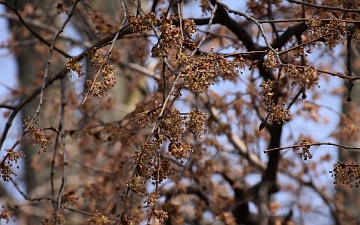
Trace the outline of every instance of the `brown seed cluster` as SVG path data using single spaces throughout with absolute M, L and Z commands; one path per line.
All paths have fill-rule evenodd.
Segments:
M 266 80 L 268 81 L 263 81 L 260 85 L 261 90 L 262 88 L 262 94 L 263 98 L 259 101 L 264 104 L 265 104 L 266 108 L 266 110 L 269 114 L 269 119 L 274 122 L 278 124 L 282 124 L 286 123 L 286 120 L 288 120 L 290 116 L 289 111 L 288 109 L 285 109 L 285 105 L 284 103 L 280 104 L 276 104 L 275 102 L 276 96 L 276 92 L 278 85 L 276 81 L 272 80 Z
M 338 162 L 338 163 L 334 165 L 333 171 L 329 171 L 329 173 L 331 173 L 334 178 L 334 184 L 340 185 L 344 184 L 344 185 L 352 187 L 355 181 L 355 187 L 358 188 L 360 184 L 360 167 L 359 165 L 354 163 L 354 162 L 350 164 L 346 164 L 342 162 Z
M 11 177 L 14 175 L 16 176 L 17 174 L 10 168 L 13 166 L 13 162 L 17 164 L 19 159 L 24 157 L 26 156 L 21 153 L 23 152 L 17 153 L 16 151 L 9 149 L 4 150 L 7 152 L 8 157 L 6 158 L 6 162 L 0 164 L 0 170 L 1 178 L 6 182 L 10 181 Z M 18 166 L 17 166 L 18 168 L 20 167 Z
M 159 39 L 158 43 L 153 46 L 151 52 L 151 57 L 156 58 L 163 59 L 168 57 L 169 50 L 172 49 L 180 50 L 184 40 L 183 34 L 180 26 L 173 23 L 179 22 L 179 18 L 175 15 L 171 14 L 167 16 L 165 13 L 160 17 L 161 21 L 160 20 L 158 28 L 161 33 L 160 39 Z M 189 35 L 196 31 L 195 24 L 189 20 L 189 21 L 184 24 L 184 30 L 190 32 Z
M 208 54 L 198 57 L 194 57 L 186 53 L 179 52 L 177 56 L 177 61 L 183 65 L 181 69 L 181 73 L 184 78 L 184 84 L 185 88 L 193 92 L 203 92 L 216 82 L 218 78 L 222 78 L 225 80 L 234 80 L 239 70 L 245 68 L 244 61 L 241 57 L 237 57 L 231 61 L 227 60 L 224 56 L 214 53 L 212 49 Z
M 274 52 L 270 50 L 268 53 L 263 65 L 267 71 L 269 69 L 274 69 L 278 68 L 279 64 L 279 63 Z
M 310 151 L 309 152 L 310 147 L 310 143 L 308 139 L 306 138 L 305 138 L 300 142 L 301 148 L 301 153 L 299 153 L 300 158 L 303 158 L 306 162 L 307 160 L 312 158 L 312 155 Z
M 290 64 L 289 64 L 287 68 L 287 74 L 292 81 L 291 85 L 298 84 L 302 87 L 309 89 L 314 86 L 318 86 L 319 76 L 318 78 L 318 73 L 316 69 L 312 67 L 298 67 L 294 65 Z
M 47 138 L 43 129 L 42 128 L 38 128 L 33 124 L 31 124 L 28 129 L 27 132 L 33 144 L 33 146 L 40 145 L 44 152 L 46 152 L 48 145 L 53 143 L 52 141 Z M 24 118 L 23 116 L 22 118 L 24 122 L 23 126 L 24 128 L 28 126 L 30 122 L 30 118 L 28 117 Z M 37 124 L 37 121 L 35 121 L 35 124 Z
M 83 66 L 76 60 L 73 58 L 69 58 L 67 62 L 65 63 L 66 69 L 67 67 L 68 72 L 73 71 L 77 73 L 78 75 L 78 77 L 83 77 L 85 74 Z M 70 76 L 71 78 L 71 73 Z
M 98 51 L 96 51 L 92 56 L 91 63 L 93 67 L 97 69 L 97 71 L 101 72 L 101 75 L 103 79 L 103 81 L 98 81 L 96 76 L 91 78 L 87 81 L 87 92 L 92 93 L 94 96 L 101 97 L 104 95 L 107 96 L 107 91 L 109 87 L 114 87 L 117 83 L 117 81 L 114 75 L 117 72 L 113 65 L 112 66 L 109 62 L 105 62 L 106 56 Z
M 349 28 L 349 23 L 345 20 L 341 18 L 333 18 L 330 22 L 326 23 L 323 23 L 320 18 L 316 17 L 311 17 L 309 21 L 305 22 L 309 27 L 306 33 L 309 35 L 312 35 L 316 37 L 323 36 L 324 36 L 325 40 L 324 43 L 330 47 L 335 47 L 339 41 L 342 37 L 346 37 L 348 36 L 350 31 Z
M 153 29 L 153 27 L 158 26 L 160 22 L 160 20 L 159 20 L 154 12 L 150 12 L 143 17 L 136 17 L 135 15 L 131 14 L 129 16 L 129 23 L 133 32 L 139 34 L 137 35 L 144 34 Z

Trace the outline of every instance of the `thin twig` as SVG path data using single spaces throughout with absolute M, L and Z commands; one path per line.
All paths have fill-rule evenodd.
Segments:
M 322 39 L 328 36 L 330 36 L 334 34 L 332 33 L 327 33 L 329 34 L 322 35 L 316 38 L 298 45 L 284 50 L 278 53 L 280 55 L 296 49 L 297 48 L 303 46 L 305 46 L 312 43 Z
M 75 163 L 96 173 L 101 173 L 110 175 L 114 175 L 115 173 L 115 172 L 107 170 L 98 169 L 94 168 L 94 165 L 87 165 L 84 163 L 80 161 L 73 159 L 68 159 L 68 161 Z
M 300 148 L 306 146 L 323 146 L 321 145 L 330 146 L 334 146 L 339 147 L 344 149 L 355 150 L 360 150 L 360 147 L 347 146 L 339 144 L 328 142 L 318 142 L 316 143 L 311 143 L 304 145 L 299 144 L 288 146 L 281 147 L 277 148 L 267 149 L 269 150 L 264 150 L 264 154 L 265 153 L 273 151 L 283 150 L 293 148 Z
M 67 17 L 63 23 L 62 26 L 56 34 L 52 40 L 49 51 L 48 56 L 47 64 L 46 65 L 45 72 L 41 89 L 40 93 L 40 97 L 39 104 L 36 111 L 34 115 L 25 129 L 19 138 L 15 143 L 12 148 L 13 149 L 18 145 L 25 134 L 29 129 L 32 124 L 35 120 L 37 116 L 40 112 L 40 110 L 43 104 L 43 101 L 44 91 L 46 87 L 48 77 L 49 69 L 51 63 L 51 59 L 53 51 L 55 48 L 54 46 L 57 39 L 64 30 L 65 26 L 67 25 L 71 18 L 78 2 L 80 2 L 80 0 L 76 0 L 74 4 Z M 65 190 L 66 174 L 66 160 L 65 149 L 64 144 L 65 146 L 65 140 L 63 140 L 63 154 L 65 158 L 64 163 L 64 172 L 65 176 L 63 178 L 63 182 L 61 190 L 63 190 L 59 192 L 58 205 L 58 210 L 61 203 L 61 195 L 64 188 Z M 18 15 L 20 21 L 31 31 L 33 30 L 27 25 L 18 12 L 15 8 L 11 9 Z M 63 94 L 63 89 L 65 85 L 64 82 L 65 77 L 62 77 L 62 99 L 64 98 Z M 65 138 L 64 126 L 62 126 L 62 132 L 63 132 L 62 136 Z M 65 53 L 64 55 L 71 57 Z M 36 36 L 36 32 L 34 35 Z M 63 113 L 62 111 L 62 115 L 63 117 Z M 5 156 L 4 159 L 6 158 Z
M 353 12 L 360 13 L 360 9 L 348 9 L 337 7 L 329 6 L 314 4 L 303 1 L 292 0 L 288 0 L 288 2 L 298 4 L 303 5 L 320 9 L 325 9 L 335 11 L 349 12 Z
M 88 97 L 88 96 L 93 88 L 100 74 L 103 67 L 107 62 L 107 60 L 109 57 L 111 53 L 116 40 L 118 35 L 119 35 L 120 30 L 118 30 L 113 40 L 112 41 L 110 49 L 107 52 L 103 58 L 103 61 L 98 70 L 93 79 L 93 81 L 87 91 L 81 104 L 83 106 L 85 103 Z
M 127 19 L 126 11 L 124 7 L 124 19 L 121 24 L 119 29 L 118 30 L 116 34 L 111 42 L 111 45 L 109 49 L 103 59 L 103 61 L 98 70 L 96 74 L 93 79 L 93 81 L 91 85 L 86 93 L 84 98 L 81 104 L 83 106 L 85 103 L 91 91 L 94 86 L 99 75 L 100 74 L 103 67 L 106 63 L 107 60 L 110 56 L 112 52 L 112 50 L 118 37 L 120 32 L 125 25 L 125 23 Z
M 160 169 L 161 164 L 160 161 L 161 157 L 160 155 L 160 151 L 158 148 L 157 153 L 157 177 L 155 183 L 155 194 L 156 196 L 159 190 L 160 175 L 160 171 L 161 167 Z M 156 205 L 157 202 L 154 202 L 151 208 L 149 216 L 147 223 L 147 225 L 150 225 L 151 220 L 152 216 L 154 213 Z
M 305 22 L 310 20 L 307 18 L 298 18 L 296 19 L 286 19 L 270 20 L 258 20 L 259 23 L 286 23 L 301 22 Z M 349 23 L 360 23 L 360 21 L 358 20 L 345 19 L 342 21 Z M 328 22 L 334 20 L 332 19 L 321 19 L 321 21 Z
M 92 217 L 96 216 L 96 214 L 87 212 L 80 210 L 72 208 L 65 206 L 63 206 L 63 208 L 73 212 L 77 212 L 84 215 Z M 108 217 L 106 217 L 106 219 L 114 221 L 118 221 L 118 218 Z
M 267 9 L 268 18 L 271 20 L 273 20 L 272 5 L 272 1 L 270 0 L 268 0 Z M 274 22 L 270 22 L 270 24 L 272 28 L 276 38 L 279 38 L 279 36 L 276 26 Z
M 65 97 L 65 77 L 61 77 L 61 86 L 60 90 L 61 100 L 60 123 L 61 141 L 63 161 L 63 173 L 62 182 L 59 191 L 57 201 L 57 207 L 54 211 L 55 220 L 55 224 L 58 224 L 57 217 L 58 219 L 57 214 L 61 208 L 61 203 L 62 195 L 64 192 L 66 188 L 67 176 L 67 161 L 65 137 L 66 136 L 65 131 L 65 104 L 66 106 Z M 54 44 L 56 39 L 64 29 L 66 25 L 70 20 L 78 2 L 80 2 L 80 0 L 76 0 L 72 8 L 58 33 L 54 38 L 52 43 L 52 47 Z M 45 72 L 45 77 L 47 77 L 48 69 L 50 62 L 51 58 L 52 48 L 50 48 L 49 56 L 48 61 Z M 42 91 L 40 94 L 40 104 L 42 104 L 42 101 L 43 91 L 45 88 L 46 83 L 46 79 L 44 77 L 43 87 Z M 55 155 L 55 150 L 54 153 Z
M 60 132 L 57 132 L 56 138 L 55 141 L 53 155 L 51 163 L 50 177 L 51 189 L 51 196 L 54 200 L 55 198 L 55 192 L 54 181 L 55 169 L 55 165 L 57 150 L 59 140 Z M 55 212 L 57 206 L 55 202 L 53 202 L 53 208 Z M 61 122 L 60 121 L 58 130 L 62 130 Z
M 65 138 L 66 134 L 65 133 L 65 104 L 66 106 L 65 97 L 65 80 L 64 76 L 61 80 L 61 104 L 60 121 L 61 127 L 61 145 L 63 160 L 63 173 L 62 182 L 59 191 L 57 199 L 57 207 L 55 211 L 54 209 L 54 216 L 58 213 L 61 208 L 61 203 L 62 195 L 64 192 L 66 188 L 67 176 L 67 157 L 65 145 L 66 145 Z M 57 216 L 55 216 L 55 224 L 57 224 Z
M 224 54 L 224 57 L 230 57 L 240 55 L 246 55 L 261 54 L 259 53 L 263 54 L 267 52 L 267 50 L 263 50 L 261 51 L 257 51 L 241 52 L 237 52 L 228 54 Z
M 341 73 L 337 73 L 323 70 L 316 69 L 316 71 L 319 71 L 317 72 L 327 74 L 338 77 L 345 79 L 354 80 L 352 81 L 359 80 L 360 78 L 360 77 L 354 76 L 348 76 Z M 282 64 L 282 66 L 286 67 L 290 65 L 293 66 L 297 67 L 298 68 L 305 68 L 309 66 L 305 66 L 290 64 Z
M 210 19 L 208 24 L 207 27 L 206 31 L 204 35 L 196 47 L 191 54 L 191 56 L 195 55 L 195 54 L 199 49 L 201 45 L 202 45 L 205 40 L 207 36 L 208 35 L 209 35 L 212 23 L 215 16 L 215 14 L 217 7 L 218 2 L 219 4 L 218 0 L 215 3 L 213 10 L 212 10 Z
M 278 53 L 271 45 L 268 39 L 265 34 L 265 32 L 263 28 L 261 23 L 259 23 L 259 21 L 252 17 L 239 11 L 231 9 L 229 6 L 223 3 L 219 2 L 215 3 L 218 4 L 222 6 L 228 10 L 228 12 L 241 16 L 245 17 L 246 19 L 251 21 L 256 24 L 256 25 L 259 29 L 262 36 L 268 48 L 269 49 L 273 52 L 276 57 L 277 60 L 280 66 L 281 62 L 282 63 Z
M 301 179 L 297 176 L 295 176 L 287 170 L 283 168 L 280 168 L 281 172 L 285 173 L 286 175 L 295 180 L 299 182 L 302 186 L 306 186 L 309 187 L 315 191 L 322 199 L 328 206 L 331 213 L 335 221 L 335 223 L 336 225 L 340 225 L 341 223 L 339 217 L 339 212 L 338 212 L 340 204 L 335 201 L 326 195 L 325 195 L 324 191 L 320 188 L 316 187 L 312 181 L 307 182 Z

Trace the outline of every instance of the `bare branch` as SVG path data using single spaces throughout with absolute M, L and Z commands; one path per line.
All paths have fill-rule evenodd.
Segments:
M 303 5 L 320 9 L 323 9 L 336 11 L 347 12 L 351 12 L 360 13 L 360 10 L 358 9 L 348 9 L 337 7 L 328 6 L 315 4 L 302 1 L 292 0 L 288 0 L 288 2 L 298 4 Z

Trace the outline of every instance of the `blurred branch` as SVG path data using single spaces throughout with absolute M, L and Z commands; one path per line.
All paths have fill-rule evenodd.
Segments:
M 17 16 L 19 20 L 31 33 L 43 43 L 50 47 L 50 48 L 55 50 L 64 56 L 68 58 L 71 58 L 71 56 L 65 52 L 46 41 L 43 37 L 34 31 L 26 22 L 21 16 L 16 8 L 15 8 L 11 6 L 7 3 L 3 1 L 0 1 L 0 4 L 4 4 L 5 6 L 14 12 Z M 54 37 L 58 38 L 56 37 L 61 33 L 63 28 L 61 28 L 58 32 L 58 34 Z M 75 7 L 78 2 L 77 0 L 74 5 Z M 71 13 L 69 18 L 68 16 L 69 20 L 71 17 Z M 66 21 L 65 24 L 66 26 L 66 23 L 69 21 Z
M 14 186 L 18 192 L 22 197 L 24 197 L 25 200 L 32 201 L 37 201 L 48 200 L 53 201 L 53 199 L 49 196 L 45 197 L 31 198 L 20 189 L 22 188 L 20 188 L 18 183 L 12 179 L 11 178 L 11 182 Z
M 120 65 L 124 67 L 128 67 L 129 68 L 137 71 L 147 76 L 156 79 L 154 80 L 158 80 L 162 78 L 153 70 L 148 68 L 135 63 L 129 62 L 126 63 L 121 63 Z
M 57 29 L 53 27 L 49 27 L 49 25 L 41 22 L 42 21 L 36 20 L 35 20 L 27 18 L 22 18 L 25 23 L 41 29 L 44 30 L 48 31 L 55 34 L 58 32 L 58 29 Z M 0 17 L 6 18 L 17 21 L 18 21 L 22 22 L 17 14 L 8 13 L 4 12 L 6 13 L 0 13 Z M 1 5 L 1 1 L 0 3 Z M 13 9 L 12 11 L 14 11 Z
M 240 155 L 246 157 L 244 158 L 248 159 L 250 164 L 263 171 L 265 169 L 265 165 L 257 155 L 253 153 L 249 152 L 245 143 L 236 135 L 232 132 L 230 131 L 225 132 L 225 133 L 228 139 L 238 151 Z M 219 116 L 214 107 L 209 106 L 208 102 L 205 105 L 211 115 L 219 125 L 221 124 Z
M 309 187 L 318 194 L 321 198 L 327 205 L 335 221 L 335 224 L 338 225 L 342 224 L 338 215 L 338 209 L 342 208 L 332 199 L 329 196 L 325 195 L 324 191 L 316 187 L 312 181 L 306 182 L 304 181 L 300 178 L 294 175 L 285 169 L 283 168 L 280 170 L 286 174 L 286 175 L 299 182 L 301 185 Z
M 11 110 L 15 110 L 15 107 L 10 105 L 2 104 L 0 104 L 0 108 L 5 108 Z
M 14 119 L 16 116 L 24 106 L 31 102 L 36 96 L 40 94 L 43 87 L 41 86 L 32 91 L 24 100 L 15 106 L 6 123 L 0 139 L 0 149 L 3 144 Z M 73 58 L 74 60 L 78 62 L 85 58 L 86 57 L 88 52 L 92 50 L 95 50 L 103 47 L 109 44 L 109 41 L 113 39 L 113 37 L 109 37 L 104 39 L 97 42 L 93 47 L 74 57 Z M 67 75 L 67 69 L 65 66 L 60 72 L 53 77 L 48 78 L 45 83 L 45 88 L 49 86 L 55 82 L 57 80 L 62 78 L 62 77 Z M 122 29 L 121 29 L 119 34 L 118 39 L 124 36 L 125 35 L 130 33 L 130 28 L 131 27 L 127 26 Z M 15 147 L 21 142 L 17 142 Z

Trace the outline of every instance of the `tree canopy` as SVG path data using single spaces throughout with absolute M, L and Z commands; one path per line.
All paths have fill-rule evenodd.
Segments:
M 15 56 L 18 68 L 18 86 L 9 88 L 9 94 L 3 97 L 0 104 L 3 114 L 0 144 L 3 156 L 0 166 L 2 184 L 11 183 L 11 188 L 0 187 L 1 220 L 32 224 L 109 224 L 288 224 L 357 224 L 359 217 L 346 207 L 342 193 L 333 190 L 340 186 L 349 192 L 359 186 L 359 166 L 352 156 L 341 162 L 336 157 L 336 150 L 350 152 L 360 150 L 360 146 L 344 145 L 342 141 L 357 140 L 359 133 L 360 118 L 357 106 L 358 96 L 352 94 L 360 78 L 354 68 L 360 67 L 358 47 L 360 40 L 360 2 L 347 0 L 249 0 L 245 1 L 191 0 L 143 1 L 139 0 L 89 1 L 72 0 L 42 1 L 4 0 L 0 2 L 7 11 L 0 16 L 7 18 L 11 35 L 1 46 Z M 10 129 L 19 117 L 24 126 L 10 147 L 4 147 L 4 142 L 13 137 Z M 8 78 L 4 73 L 1 81 L 5 87 Z M 341 104 L 348 108 L 346 113 L 341 112 Z M 353 195 L 353 202 L 359 202 L 357 196 Z

